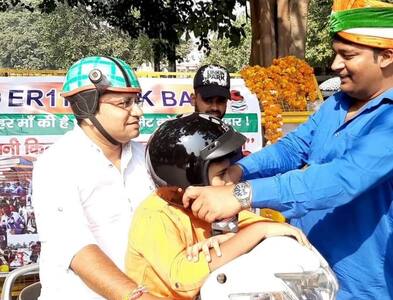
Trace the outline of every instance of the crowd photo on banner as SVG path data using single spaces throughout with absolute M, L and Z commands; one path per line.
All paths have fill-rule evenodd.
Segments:
M 34 262 L 38 262 L 40 249 L 40 243 L 38 240 L 35 216 L 31 201 L 31 178 L 25 178 L 20 180 L 0 181 L 0 220 L 1 224 L 0 231 L 0 270 L 5 271 Z

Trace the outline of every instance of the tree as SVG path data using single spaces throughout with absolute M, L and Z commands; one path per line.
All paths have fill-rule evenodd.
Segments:
M 32 30 L 31 23 L 34 18 L 34 14 L 23 12 L 16 12 L 12 13 L 2 13 L 0 20 L 0 25 L 2 29 L 0 37 L 0 63 L 2 67 L 11 67 L 20 68 L 26 66 L 33 68 L 41 69 L 42 66 L 47 58 L 46 54 L 41 45 L 41 33 L 40 26 L 37 26 L 37 30 Z
M 199 40 L 199 49 L 211 50 L 210 40 L 213 35 L 212 45 L 218 44 L 217 39 L 228 38 L 222 43 L 228 43 L 232 47 L 240 44 L 245 35 L 244 28 L 235 23 L 236 16 L 233 9 L 237 6 L 245 6 L 248 1 L 250 6 L 252 41 L 250 64 L 255 65 L 269 66 L 274 58 L 289 55 L 294 55 L 300 58 L 304 58 L 306 33 L 306 22 L 308 17 L 307 51 L 306 58 L 313 66 L 328 67 L 331 55 L 330 42 L 326 24 L 330 13 L 332 0 L 185 0 L 123 0 L 113 1 L 91 0 L 34 0 L 34 4 L 39 4 L 40 11 L 51 12 L 61 3 L 66 3 L 72 7 L 83 7 L 94 16 L 98 16 L 104 20 L 106 24 L 124 31 L 134 38 L 144 36 L 152 42 L 151 49 L 146 51 L 153 54 L 155 70 L 160 70 L 162 61 L 167 58 L 170 70 L 175 70 L 175 62 L 179 55 L 176 51 L 183 35 L 187 40 L 192 32 Z M 26 0 L 0 0 L 0 11 L 5 11 L 16 5 L 31 10 L 37 7 Z M 392 4 L 393 0 L 381 0 Z M 17 49 L 22 52 L 23 48 Z M 308 5 L 310 7 L 307 15 Z
M 128 33 L 133 39 L 145 34 L 152 42 L 155 70 L 160 71 L 160 62 L 164 56 L 168 59 L 170 71 L 175 71 L 175 63 L 177 58 L 176 49 L 183 35 L 188 39 L 192 31 L 199 40 L 199 47 L 210 50 L 208 34 L 216 31 L 219 38 L 226 37 L 231 40 L 231 45 L 237 45 L 244 34 L 243 28 L 234 25 L 235 16 L 234 9 L 236 5 L 245 5 L 247 0 L 216 0 L 212 1 L 198 0 L 132 0 L 113 1 L 91 0 L 37 0 L 39 9 L 44 12 L 51 12 L 63 1 L 72 7 L 86 7 L 91 14 L 103 18 L 109 25 L 120 29 Z M 29 9 L 34 9 L 34 5 L 23 4 L 23 0 L 0 0 L 0 10 L 6 10 L 15 5 L 23 5 Z
M 270 66 L 274 58 L 293 55 L 299 58 L 304 58 L 306 27 L 308 0 L 250 0 L 252 35 L 252 46 L 250 63 L 252 65 Z
M 331 45 L 331 38 L 329 32 L 329 27 L 328 23 L 332 5 L 334 0 L 310 0 L 307 31 L 306 48 L 306 59 L 310 65 L 323 73 L 328 69 L 334 54 Z
M 78 59 L 84 56 L 95 55 L 107 55 L 119 57 L 127 61 L 130 65 L 138 66 L 145 62 L 150 61 L 152 56 L 151 43 L 146 36 L 141 36 L 137 39 L 131 40 L 127 34 L 121 33 L 119 29 L 111 28 L 100 19 L 92 16 L 90 12 L 82 7 L 71 8 L 60 4 L 51 15 L 27 11 L 16 8 L 0 14 L 0 25 L 2 29 L 0 41 L 0 63 L 1 67 L 36 69 L 65 69 Z
M 244 23 L 245 37 L 241 38 L 240 42 L 238 46 L 230 46 L 230 41 L 228 38 L 218 39 L 216 33 L 212 38 L 210 45 L 211 49 L 210 53 L 202 60 L 202 64 L 219 64 L 227 68 L 229 72 L 233 73 L 238 72 L 245 66 L 249 64 L 249 59 L 251 51 L 251 25 L 244 15 L 240 16 L 236 22 L 241 25 Z

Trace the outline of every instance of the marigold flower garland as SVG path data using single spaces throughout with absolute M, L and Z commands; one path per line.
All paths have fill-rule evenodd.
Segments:
M 252 92 L 256 94 L 262 106 L 265 116 L 265 137 L 269 143 L 275 143 L 282 135 L 282 128 L 283 124 L 282 117 L 282 112 L 290 110 L 301 111 L 307 110 L 307 102 L 317 100 L 317 93 L 313 69 L 305 61 L 292 56 L 288 56 L 282 58 L 274 59 L 272 65 L 266 68 L 259 66 L 248 66 L 241 70 L 240 73 L 246 85 Z

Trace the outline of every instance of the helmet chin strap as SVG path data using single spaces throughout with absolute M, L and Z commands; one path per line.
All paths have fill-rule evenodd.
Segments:
M 87 101 L 85 97 L 80 94 L 76 94 L 76 98 L 77 97 L 79 101 L 75 100 L 71 103 L 77 107 L 77 109 L 74 109 L 74 115 L 79 118 L 84 119 L 88 118 L 97 129 L 111 144 L 116 145 L 120 145 L 121 143 L 116 140 L 108 133 L 97 119 L 95 116 L 96 109 L 91 108 L 86 105 Z M 101 94 L 99 90 L 97 88 L 94 92 L 94 100 L 97 105 L 98 105 L 99 98 Z
M 116 145 L 120 145 L 121 143 L 114 139 L 104 128 L 94 115 L 89 115 L 88 117 L 89 119 L 97 129 L 111 144 Z
M 95 102 L 98 106 L 99 102 L 99 98 L 111 84 L 103 73 L 98 69 L 93 69 L 89 74 L 89 78 L 91 82 L 95 85 L 96 89 L 95 96 Z M 114 145 L 122 144 L 114 139 L 104 128 L 91 111 L 87 116 L 89 119 L 97 129 L 108 141 Z M 128 78 L 125 73 L 123 69 L 116 60 L 110 57 L 106 57 L 116 63 L 120 69 L 127 80 L 127 86 L 129 86 Z
M 120 145 L 121 143 L 116 140 L 108 133 L 97 119 L 94 114 L 90 113 L 89 112 L 88 117 L 89 119 L 92 123 L 97 129 L 111 144 L 116 145 Z M 101 92 L 97 89 L 96 88 L 95 99 L 95 103 L 99 104 L 99 99 L 102 92 Z

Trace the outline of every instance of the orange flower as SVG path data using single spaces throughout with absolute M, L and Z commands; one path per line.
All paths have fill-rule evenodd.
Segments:
M 288 56 L 283 58 L 274 59 L 272 65 L 266 68 L 258 66 L 248 66 L 241 70 L 240 73 L 248 88 L 257 95 L 265 115 L 265 136 L 269 143 L 273 143 L 282 137 L 282 111 L 294 110 L 299 111 L 305 111 L 307 108 L 307 102 L 317 100 L 317 94 L 313 70 L 305 61 L 292 56 Z

